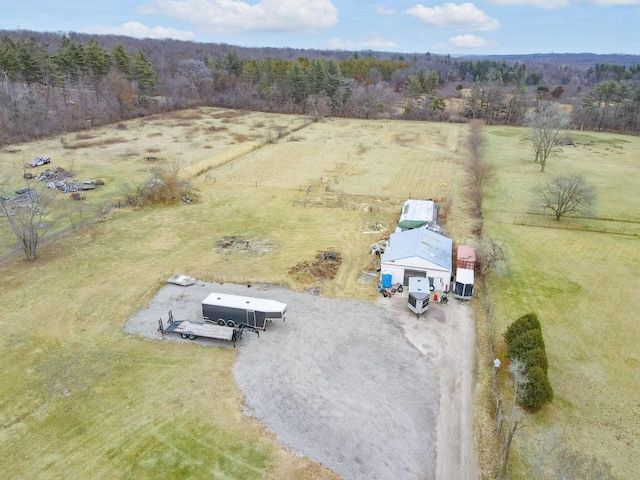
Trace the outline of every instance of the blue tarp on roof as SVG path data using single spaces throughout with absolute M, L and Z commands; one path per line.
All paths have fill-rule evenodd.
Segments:
M 423 227 L 391 234 L 389 244 L 381 258 L 381 263 L 396 261 L 417 256 L 423 259 L 447 270 L 451 270 L 452 266 L 452 240 L 444 236 L 434 232 Z

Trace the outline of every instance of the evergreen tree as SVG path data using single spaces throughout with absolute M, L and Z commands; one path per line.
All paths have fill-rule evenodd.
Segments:
M 20 64 L 20 74 L 24 81 L 28 83 L 39 83 L 43 81 L 43 74 L 40 61 L 43 57 L 46 51 L 44 46 L 38 44 L 34 37 L 29 37 L 28 39 L 20 41 L 17 45 L 18 47 L 18 57 Z
M 325 69 L 323 63 L 320 59 L 311 59 L 308 69 L 308 89 L 310 94 L 316 95 L 325 90 L 326 74 Z
M 145 53 L 140 48 L 131 58 L 130 70 L 130 75 L 136 87 L 138 99 L 141 103 L 145 101 L 146 97 L 152 94 L 156 81 L 156 74 L 152 64 L 148 59 Z
M 64 80 L 68 80 L 73 83 L 79 86 L 85 72 L 85 62 L 84 47 L 76 41 L 71 39 L 65 35 L 63 35 L 57 50 L 54 56 L 54 62 L 58 68 Z
M 19 76 L 21 71 L 21 66 L 18 45 L 9 37 L 4 34 L 0 40 L 0 72 L 8 78 L 15 81 Z
M 288 82 L 290 89 L 292 99 L 295 103 L 300 104 L 304 103 L 309 93 L 309 84 L 307 74 L 303 67 L 299 62 L 295 62 L 292 67 L 289 74 Z
M 108 52 L 100 46 L 96 39 L 92 37 L 88 43 L 85 50 L 85 61 L 86 69 L 96 93 L 96 98 L 99 102 L 101 98 L 101 87 L 104 80 L 109 72 L 109 63 L 110 61 Z
M 115 67 L 117 71 L 123 74 L 130 79 L 131 67 L 130 69 L 131 60 L 129 56 L 126 52 L 124 45 L 118 44 L 112 49 L 111 54 L 112 63 Z
M 242 72 L 243 67 L 243 63 L 240 59 L 237 52 L 234 50 L 230 50 L 227 54 L 225 58 L 224 67 L 228 74 L 234 76 L 239 77 Z

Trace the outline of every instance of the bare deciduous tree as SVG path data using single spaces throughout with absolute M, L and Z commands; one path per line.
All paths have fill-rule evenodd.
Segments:
M 557 220 L 568 214 L 591 214 L 596 198 L 595 187 L 588 184 L 582 175 L 578 174 L 554 177 L 551 181 L 535 186 L 533 189 L 536 199 L 534 206 L 552 210 Z
M 17 191 L 14 197 L 10 198 L 6 191 L 7 179 L 0 186 L 0 212 L 6 217 L 8 226 L 17 239 L 28 261 L 36 260 L 38 247 L 42 239 L 51 229 L 55 223 L 53 216 L 53 202 L 58 191 L 48 189 L 42 184 L 37 185 L 31 182 L 27 182 L 26 187 Z
M 535 110 L 526 114 L 525 121 L 530 131 L 530 138 L 535 154 L 535 161 L 540 163 L 541 167 L 541 172 L 544 172 L 547 160 L 557 145 L 557 142 L 561 136 L 561 131 L 569 126 L 570 121 L 570 117 L 566 110 L 557 104 L 551 101 L 544 100 L 537 103 Z
M 486 160 L 484 156 L 484 140 L 482 134 L 482 129 L 484 122 L 480 120 L 472 120 L 470 124 L 470 130 L 467 142 L 469 157 L 467 168 L 470 178 L 470 195 L 476 207 L 476 214 L 481 218 L 482 205 L 484 189 L 487 183 L 495 177 L 495 167 Z
M 476 252 L 480 271 L 483 275 L 487 275 L 493 272 L 501 272 L 507 268 L 508 262 L 508 257 L 504 240 L 501 241 L 489 238 L 490 239 L 483 239 L 477 247 Z
M 520 430 L 526 426 L 525 415 L 521 408 L 517 404 L 523 387 L 528 381 L 525 370 L 524 364 L 518 360 L 513 360 L 509 366 L 509 371 L 511 374 L 513 385 L 513 396 L 510 411 L 504 422 L 505 427 L 502 431 L 503 437 L 503 446 L 501 472 L 501 478 L 505 479 L 508 478 L 508 465 L 510 453 L 510 449 L 514 438 Z

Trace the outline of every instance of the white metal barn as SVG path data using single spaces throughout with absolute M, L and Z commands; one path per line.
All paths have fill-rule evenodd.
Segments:
M 409 278 L 414 277 L 428 278 L 433 290 L 440 291 L 449 291 L 450 287 L 452 268 L 452 240 L 425 227 L 421 227 L 391 234 L 389 244 L 381 258 L 381 275 L 392 274 L 392 284 L 400 283 L 405 286 L 409 286 Z
M 425 225 L 432 227 L 436 225 L 437 217 L 437 210 L 435 202 L 431 200 L 416 200 L 410 199 L 404 203 L 398 225 L 399 230 L 418 228 Z

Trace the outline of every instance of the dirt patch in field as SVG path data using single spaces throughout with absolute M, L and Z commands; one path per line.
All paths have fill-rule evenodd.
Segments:
M 253 239 L 237 236 L 226 236 L 219 239 L 216 243 L 216 248 L 221 252 L 225 254 L 238 253 L 261 255 L 273 251 L 276 247 L 266 239 Z
M 289 275 L 301 284 L 312 284 L 319 280 L 330 280 L 335 278 L 342 262 L 341 254 L 334 250 L 328 250 L 317 253 L 314 261 L 301 262 L 289 269 Z

